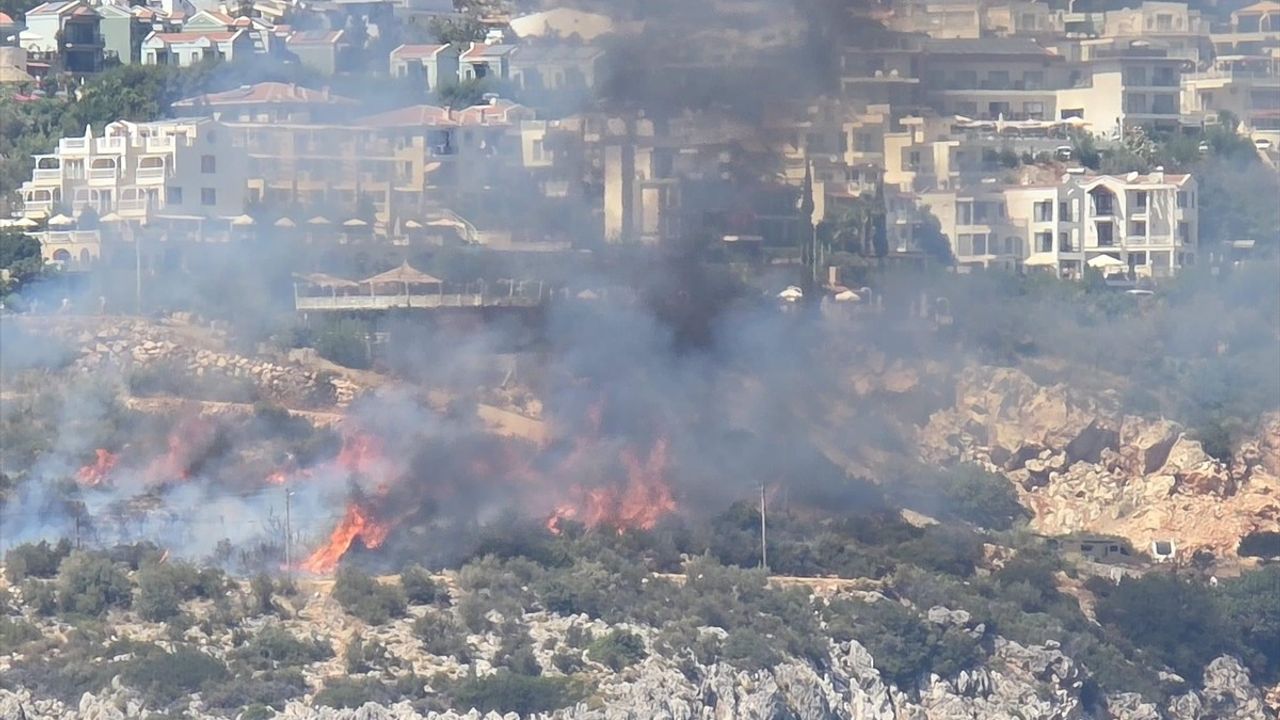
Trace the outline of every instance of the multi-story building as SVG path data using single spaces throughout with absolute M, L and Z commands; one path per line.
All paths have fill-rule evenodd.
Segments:
M 23 212 L 28 216 L 45 216 L 65 211 L 78 213 L 89 207 L 100 216 L 113 213 L 123 218 L 140 218 L 155 214 L 211 218 L 236 216 L 244 211 L 246 196 L 245 155 L 233 147 L 230 135 L 221 124 L 210 120 L 182 120 L 150 123 L 115 122 L 106 126 L 98 138 L 88 131 L 83 137 L 61 139 L 54 153 L 36 156 L 32 179 L 22 184 Z
M 165 65 L 179 67 L 187 67 L 210 61 L 234 62 L 249 59 L 254 53 L 254 42 L 246 30 L 228 31 L 165 33 L 152 32 L 143 42 L 141 47 L 142 63 L 148 65 Z
M 825 183 L 832 190 L 858 181 L 856 176 L 867 164 L 880 165 L 883 160 L 883 138 L 890 121 L 890 107 L 885 105 L 870 105 L 864 109 L 846 102 L 830 100 L 820 100 L 801 108 L 779 107 L 779 114 L 766 116 L 764 127 L 770 149 L 782 162 L 781 174 L 789 184 L 799 186 L 802 182 L 807 168 L 811 169 L 813 180 Z
M 594 88 L 600 75 L 604 54 L 603 50 L 590 46 L 551 43 L 536 45 L 520 45 L 511 53 L 509 62 L 512 82 L 525 92 L 584 93 Z
M 1066 82 L 1066 69 L 1062 57 L 1032 40 L 1023 38 L 986 38 L 979 40 L 929 40 L 924 45 L 924 90 L 929 103 L 941 113 L 977 119 L 1043 119 L 1056 117 L 1057 90 Z
M 848 43 L 838 50 L 838 69 L 841 96 L 855 102 L 890 105 L 898 112 L 906 112 L 919 107 L 921 100 L 921 46 L 926 38 L 920 35 L 876 30 L 870 25 L 856 37 L 849 38 Z
M 102 18 L 85 0 L 55 0 L 37 6 L 26 12 L 27 29 L 23 41 L 28 51 L 43 59 L 59 61 L 63 70 L 73 73 L 91 73 L 99 71 L 103 67 L 105 42 L 100 29 Z
M 1080 277 L 1086 267 L 1123 272 L 1139 277 L 1169 277 L 1194 261 L 1198 245 L 1197 185 L 1190 175 L 1173 175 L 1159 170 L 1145 175 L 1133 173 L 1124 176 L 1072 174 L 1054 186 L 1010 187 L 1005 190 L 1009 218 L 1025 231 L 1023 238 L 1030 252 L 1023 262 L 1030 266 L 1055 267 L 1066 276 Z
M 459 78 L 464 81 L 485 79 L 508 80 L 511 76 L 511 57 L 516 49 L 515 45 L 477 43 L 473 41 L 468 49 L 461 53 L 460 60 Z
M 180 113 L 197 115 L 210 114 L 213 118 L 229 122 L 290 122 L 294 123 L 335 122 L 350 115 L 356 105 L 356 101 L 330 93 L 327 89 L 316 90 L 289 83 L 263 82 L 226 91 L 206 94 L 173 102 L 172 108 Z
M 1217 56 L 1234 55 L 1275 55 L 1280 52 L 1280 3 L 1273 0 L 1261 0 L 1231 13 L 1231 19 L 1228 27 L 1211 33 L 1210 38 Z
M 459 62 L 459 49 L 452 44 L 414 45 L 405 44 L 398 47 L 390 53 L 390 74 L 394 77 L 406 78 L 410 77 L 420 79 L 428 92 L 436 92 L 441 88 L 458 82 Z
M 1135 126 L 1169 130 L 1178 128 L 1180 124 L 1180 91 L 1184 60 L 1170 56 L 1162 49 L 1137 45 L 1131 47 L 1096 49 L 1089 58 L 1071 65 L 1069 87 L 1058 92 L 1058 117 L 1083 119 L 1094 134 L 1117 136 Z
M 1242 122 L 1241 130 L 1256 138 L 1265 138 L 1280 148 L 1280 125 L 1276 122 L 1280 117 L 1280 57 L 1254 56 L 1228 56 L 1216 59 L 1207 69 L 1182 76 L 1182 111 L 1190 120 L 1205 123 L 1216 122 L 1220 113 L 1229 112 Z

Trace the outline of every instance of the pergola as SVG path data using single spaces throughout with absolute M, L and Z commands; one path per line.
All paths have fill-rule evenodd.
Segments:
M 345 291 L 341 294 L 352 294 L 351 291 L 358 290 L 361 285 L 357 282 L 335 276 L 322 273 L 310 273 L 308 274 L 295 274 L 295 301 L 298 294 L 297 290 L 300 285 L 315 288 L 321 288 L 329 291 L 332 296 L 336 298 L 340 290 Z
M 412 267 L 406 260 L 399 266 L 390 270 L 366 279 L 361 284 L 367 284 L 370 289 L 370 295 L 378 294 L 380 288 L 393 287 L 393 291 L 385 294 L 402 294 L 407 297 L 411 294 L 411 288 L 416 287 L 442 293 L 443 285 L 442 280 Z

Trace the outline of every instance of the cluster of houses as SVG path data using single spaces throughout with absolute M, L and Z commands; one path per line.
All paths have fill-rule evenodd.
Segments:
M 53 152 L 37 157 L 32 177 L 20 190 L 23 221 L 43 234 L 50 260 L 91 263 L 105 228 L 144 222 L 202 236 L 261 226 L 345 241 L 504 243 L 533 239 L 527 223 L 494 221 L 523 194 L 551 208 L 580 213 L 609 242 L 665 243 L 696 236 L 781 238 L 796 231 L 795 190 L 806 183 L 816 197 L 814 221 L 829 218 L 843 203 L 880 203 L 889 253 L 918 255 L 926 234 L 942 234 L 960 268 L 1034 269 L 1079 278 L 1090 268 L 1131 278 L 1170 276 L 1200 254 L 1197 179 L 1165 170 L 1110 176 L 1085 171 L 1073 155 L 1073 139 L 1087 133 L 1106 143 L 1139 132 L 1178 132 L 1232 119 L 1273 167 L 1280 142 L 1280 3 L 1264 0 L 1231 13 L 1229 25 L 1214 26 L 1185 3 L 1150 0 L 1122 11 L 1068 12 L 1024 0 L 913 0 L 869 12 L 866 32 L 833 49 L 840 85 L 822 99 L 773 107 L 757 123 L 714 109 L 655 119 L 639 111 L 624 115 L 585 110 L 549 118 L 545 110 L 492 95 L 469 107 L 417 105 L 376 113 L 323 89 L 268 82 L 186 99 L 173 105 L 174 120 L 148 124 L 114 123 L 101 133 L 63 139 Z M 444 45 L 399 44 L 389 51 L 383 72 L 423 82 L 428 89 L 492 76 L 521 89 L 591 89 L 604 73 L 598 36 L 627 31 L 599 14 L 555 10 L 507 21 L 484 42 Z M 228 62 L 237 52 L 260 53 L 342 38 L 342 18 L 358 12 L 366 29 L 385 21 L 380 2 L 335 0 L 311 6 L 343 8 L 325 28 L 281 32 L 264 11 L 234 17 L 212 9 L 191 12 L 178 32 L 149 31 L 132 61 L 185 63 L 197 59 L 183 38 L 203 33 Z M 51 7 L 63 18 L 98 17 L 95 33 L 105 33 L 103 6 L 68 0 L 29 12 L 24 36 L 50 34 L 38 20 Z M 52 217 L 78 218 L 88 209 L 94 229 L 49 227 Z M 698 57 L 703 66 L 744 62 L 740 52 Z M 63 25 L 51 25 L 63 52 L 72 46 Z M 540 35 L 577 36 L 574 42 L 529 42 Z

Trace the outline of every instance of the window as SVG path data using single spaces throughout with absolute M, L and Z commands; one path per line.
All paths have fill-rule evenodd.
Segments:
M 855 137 L 855 147 L 858 152 L 870 152 L 875 149 L 873 136 L 869 133 L 858 133 Z
M 1129 236 L 1134 237 L 1141 237 L 1145 238 L 1147 231 L 1147 222 L 1135 220 L 1130 222 L 1129 227 Z
M 1129 93 L 1125 95 L 1125 113 L 1142 114 L 1147 112 L 1147 95 L 1140 93 Z
M 1026 102 L 1023 106 L 1024 113 L 1028 119 L 1033 119 L 1040 120 L 1044 118 L 1044 104 L 1041 102 Z
M 1005 254 L 1020 257 L 1024 256 L 1023 249 L 1023 243 L 1022 238 L 1014 236 L 1005 237 L 1005 246 L 1004 248 Z
M 182 205 L 183 203 L 182 187 L 171 186 L 166 188 L 166 203 L 173 205 Z
M 978 234 L 973 236 L 974 255 L 984 255 L 988 254 L 988 236 L 985 234 Z
M 1190 236 L 1189 223 L 1183 221 L 1177 222 L 1177 238 L 1181 243 L 1186 244 L 1190 242 Z
M 1174 114 L 1178 113 L 1178 108 L 1176 96 L 1171 94 L 1154 95 L 1152 99 L 1151 109 L 1153 113 L 1162 114 Z
M 1143 212 L 1148 209 L 1149 191 L 1141 190 L 1134 193 L 1135 211 Z
M 1059 252 L 1072 252 L 1073 250 L 1070 232 L 1059 232 Z
M 1035 222 L 1053 222 L 1053 200 L 1044 200 L 1046 201 L 1035 202 L 1033 206 L 1033 217 Z
M 1145 67 L 1128 67 L 1124 69 L 1123 74 L 1125 84 L 1135 86 L 1144 86 L 1147 82 L 1147 72 Z
M 1043 253 L 1053 251 L 1053 233 L 1050 231 L 1044 231 L 1035 233 L 1035 243 L 1037 251 Z
M 531 143 L 531 156 L 534 161 L 542 161 L 544 157 L 543 141 L 540 139 L 534 139 Z
M 215 144 L 216 140 L 216 134 L 214 130 L 208 130 L 205 134 L 207 144 Z
M 1114 228 L 1111 222 L 1100 222 L 1096 224 L 1097 238 L 1098 246 L 1109 247 L 1114 245 Z
M 1176 203 L 1178 208 L 1184 209 L 1188 207 L 1188 193 L 1185 191 L 1178 191 L 1176 195 Z
M 204 174 L 212 174 L 216 172 L 216 160 L 215 156 L 209 155 L 201 155 L 201 172 Z
M 956 208 L 956 225 L 969 225 L 973 224 L 973 205 L 972 201 L 962 201 L 957 203 Z
M 919 170 L 921 163 L 921 153 L 918 151 L 910 151 L 908 157 L 907 170 Z
M 1071 205 L 1069 201 L 1063 201 L 1059 203 L 1059 222 L 1069 222 L 1072 220 Z
M 1023 84 L 1026 89 L 1042 89 L 1044 86 L 1044 73 L 1041 71 L 1028 71 L 1023 73 Z
M 201 188 L 201 204 L 204 206 L 213 206 L 217 204 L 216 194 L 216 190 L 212 188 Z
M 956 72 L 952 87 L 958 89 L 976 89 L 978 85 L 976 71 L 970 70 L 962 70 Z
M 988 76 L 988 82 L 987 87 L 991 89 L 1008 89 L 1010 86 L 1010 77 L 1008 71 L 989 71 Z

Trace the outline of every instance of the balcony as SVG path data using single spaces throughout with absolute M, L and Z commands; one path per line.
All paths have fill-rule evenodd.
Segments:
M 62 168 L 37 168 L 32 171 L 32 180 L 33 184 L 60 184 L 62 177 Z
M 88 148 L 88 141 L 84 138 L 64 138 L 59 140 L 59 154 L 82 154 L 87 152 Z
M 108 137 L 99 138 L 94 141 L 97 152 L 102 153 L 123 153 L 126 148 L 126 138 L 118 136 Z
M 146 152 L 152 153 L 172 151 L 175 147 L 175 139 L 171 136 L 163 137 L 148 137 L 145 141 L 144 148 Z
M 89 185 L 94 186 L 114 185 L 118 179 L 119 175 L 117 168 L 113 167 L 107 167 L 103 168 L 90 168 L 87 173 Z
M 167 169 L 162 165 L 157 167 L 141 167 L 136 170 L 135 177 L 139 184 L 162 184 L 167 176 Z

